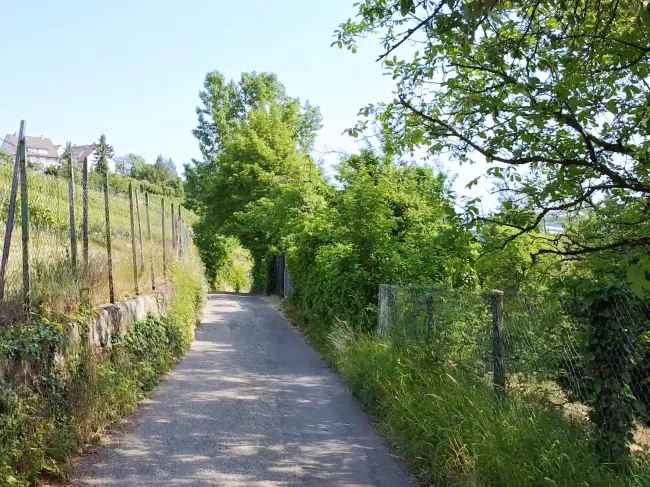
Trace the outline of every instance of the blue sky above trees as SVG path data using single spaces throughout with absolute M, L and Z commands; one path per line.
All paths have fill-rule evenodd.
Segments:
M 106 133 L 117 154 L 139 153 L 152 163 L 158 154 L 169 156 L 179 165 L 200 154 L 196 140 L 191 133 L 196 123 L 195 107 L 199 104 L 198 94 L 206 72 L 217 69 L 228 78 L 238 78 L 240 73 L 254 70 L 275 72 L 287 88 L 288 93 L 319 106 L 323 115 L 323 125 L 313 155 L 330 166 L 338 161 L 338 151 L 353 151 L 359 144 L 342 132 L 356 123 L 358 110 L 368 103 L 390 98 L 393 86 L 389 78 L 382 76 L 382 67 L 375 62 L 378 46 L 376 40 L 369 41 L 356 55 L 330 46 L 335 28 L 354 13 L 353 2 L 349 0 L 317 2 L 251 0 L 247 2 L 163 1 L 144 0 L 137 2 L 122 0 L 104 3 L 63 0 L 59 2 L 11 2 L 3 7 L 3 31 L 5 42 L 0 43 L 0 58 L 5 69 L 17 74 L 0 78 L 0 132 L 16 131 L 20 118 L 27 119 L 30 134 L 45 134 L 61 145 L 69 140 L 76 144 L 92 143 L 102 133 Z M 471 170 L 461 180 L 469 180 L 475 171 Z

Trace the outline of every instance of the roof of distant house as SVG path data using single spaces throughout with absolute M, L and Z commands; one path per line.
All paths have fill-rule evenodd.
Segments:
M 46 157 L 57 159 L 59 158 L 58 150 L 58 146 L 53 143 L 49 138 L 44 137 L 26 136 L 26 145 L 28 149 L 42 149 L 47 151 Z M 4 146 L 9 146 L 15 152 L 18 143 L 18 139 L 17 135 L 8 134 L 4 139 Z
M 96 149 L 96 144 L 91 144 L 87 145 L 73 146 L 71 148 L 72 158 L 74 161 L 81 162 L 86 158 L 90 156 Z

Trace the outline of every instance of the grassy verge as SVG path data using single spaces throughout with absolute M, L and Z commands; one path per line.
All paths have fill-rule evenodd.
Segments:
M 17 387 L 13 384 L 0 383 L 0 486 L 30 486 L 42 477 L 66 478 L 70 457 L 87 443 L 97 440 L 106 426 L 132 412 L 146 393 L 154 388 L 160 376 L 171 368 L 186 352 L 193 338 L 198 316 L 205 296 L 205 285 L 197 259 L 191 259 L 176 266 L 172 273 L 173 295 L 167 317 L 160 319 L 152 318 L 136 323 L 132 332 L 114 337 L 110 354 L 101 359 L 84 346 L 66 351 L 64 325 L 46 321 L 9 327 L 0 334 L 0 357 L 23 359 L 39 364 L 33 380 L 28 386 Z M 68 357 L 64 364 L 54 358 L 61 352 Z M 79 323 L 88 323 L 88 317 L 79 316 Z
M 640 487 L 650 485 L 650 463 L 646 457 L 637 456 L 628 472 L 615 472 L 600 464 L 592 445 L 590 428 L 585 423 L 567 418 L 556 408 L 534 396 L 511 397 L 505 404 L 496 403 L 491 387 L 470 377 L 451 365 L 435 365 L 429 349 L 394 347 L 376 337 L 357 333 L 342 325 L 333 328 L 313 322 L 307 325 L 303 318 L 303 327 L 311 340 L 338 371 L 367 411 L 375 417 L 381 431 L 410 466 L 424 485 L 464 487 L 534 487 L 542 486 L 565 487 Z M 301 315 L 289 307 L 289 313 L 294 316 Z

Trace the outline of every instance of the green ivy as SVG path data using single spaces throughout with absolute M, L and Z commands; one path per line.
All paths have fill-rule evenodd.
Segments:
M 629 446 L 632 441 L 635 415 L 635 399 L 630 387 L 632 379 L 631 373 L 634 362 L 634 347 L 630 340 L 630 326 L 634 326 L 634 321 L 621 319 L 620 310 L 631 308 L 629 293 L 619 287 L 611 287 L 593 292 L 584 313 L 588 320 L 588 333 L 586 349 L 587 366 L 592 384 L 593 394 L 589 401 L 592 407 L 590 418 L 597 428 L 596 444 L 597 450 L 604 461 L 622 466 L 629 460 Z

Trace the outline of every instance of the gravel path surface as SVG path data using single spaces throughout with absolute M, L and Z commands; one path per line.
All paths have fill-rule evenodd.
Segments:
M 390 455 L 384 442 L 376 435 L 367 417 L 337 377 L 281 314 L 262 298 L 253 296 L 213 294 L 209 298 L 203 321 L 190 352 L 178 367 L 166 377 L 152 397 L 143 404 L 124 432 L 115 434 L 110 443 L 81 458 L 77 467 L 76 486 L 191 486 L 258 487 L 294 486 L 398 487 L 414 485 L 400 463 Z

